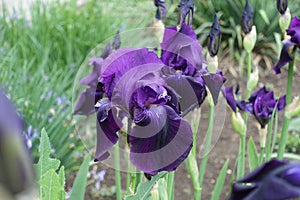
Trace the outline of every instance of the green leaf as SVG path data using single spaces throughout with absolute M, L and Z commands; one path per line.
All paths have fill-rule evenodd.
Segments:
M 70 200 L 84 200 L 85 191 L 87 183 L 87 176 L 89 168 L 89 163 L 91 159 L 91 157 L 92 156 L 88 155 L 83 162 L 80 168 L 76 177 L 72 188 L 72 192 L 70 198 Z
M 58 199 L 65 199 L 66 195 L 66 192 L 64 191 L 65 183 L 65 175 L 64 166 L 62 166 L 59 171 L 58 175 L 59 179 L 59 181 L 61 188 L 63 188 L 61 191 L 59 196 L 61 197 Z
M 266 24 L 269 25 L 270 23 L 268 16 L 265 10 L 261 9 L 260 11 L 259 9 L 259 13 L 263 19 Z
M 248 155 L 248 160 L 250 171 L 253 171 L 258 165 L 259 160 L 258 159 L 258 155 L 256 147 L 252 137 L 251 136 L 248 142 L 248 147 L 247 151 Z
M 57 170 L 60 164 L 60 162 L 59 160 L 50 158 L 51 151 L 51 147 L 50 143 L 49 138 L 44 128 L 42 131 L 40 143 L 39 147 L 39 151 L 40 157 L 38 162 L 35 166 L 36 172 L 36 177 L 40 178 L 39 182 L 41 180 L 43 175 L 47 172 L 52 169 L 55 171 Z
M 61 186 L 60 178 L 54 169 L 49 169 L 44 175 L 40 183 L 41 184 L 43 189 L 42 192 L 42 200 L 52 200 L 56 199 L 58 200 L 65 199 L 65 196 L 62 196 L 63 192 L 64 194 L 64 188 L 62 184 Z
M 298 118 L 292 119 L 290 122 L 289 127 L 289 131 L 296 130 L 294 131 L 299 131 L 300 129 L 300 117 Z
M 140 183 L 138 186 L 136 194 L 135 194 L 131 196 L 127 196 L 126 195 L 125 200 L 144 200 L 149 199 L 150 192 L 153 186 L 160 178 L 164 177 L 167 173 L 168 172 L 163 172 L 158 174 L 154 176 L 153 176 L 151 180 L 143 183 Z
M 212 193 L 211 200 L 218 200 L 221 194 L 224 183 L 225 182 L 226 174 L 228 167 L 228 159 L 224 164 L 221 170 L 217 179 L 216 184 L 214 188 Z

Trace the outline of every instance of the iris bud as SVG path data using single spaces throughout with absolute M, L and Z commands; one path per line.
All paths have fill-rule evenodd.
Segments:
M 154 31 L 155 37 L 159 40 L 160 44 L 163 40 L 164 32 L 165 28 L 164 23 L 160 20 L 155 19 L 154 23 L 153 24 Z
M 210 30 L 210 32 L 208 36 L 208 45 L 207 43 L 209 53 L 211 57 L 213 57 L 217 55 L 220 46 L 221 38 L 221 32 L 218 17 L 215 13 L 214 21 Z
M 286 108 L 285 112 L 285 116 L 290 119 L 291 118 L 300 114 L 300 101 L 299 96 L 298 96 L 294 98 L 291 104 L 289 104 Z
M 245 34 L 247 34 L 251 31 L 253 24 L 253 12 L 248 0 L 246 2 L 246 4 L 243 12 L 242 19 L 242 29 Z
M 244 49 L 249 53 L 251 53 L 251 52 L 253 49 L 255 45 L 257 38 L 256 28 L 257 27 L 253 26 L 251 32 L 250 32 L 246 35 L 245 36 L 243 42 Z
M 240 113 L 238 112 L 232 112 L 232 116 L 231 120 L 234 131 L 238 133 L 239 135 L 243 136 L 245 134 L 246 130 L 246 126 L 244 121 Z
M 290 10 L 288 7 L 286 11 L 283 15 L 280 16 L 279 21 L 279 25 L 282 32 L 282 34 L 283 32 L 285 36 L 286 35 L 286 31 L 289 27 L 291 22 L 291 15 Z
M 258 69 L 256 66 L 254 70 L 250 75 L 250 78 L 247 83 L 248 90 L 251 91 L 256 87 L 259 79 Z
M 199 173 L 199 171 L 197 163 L 195 156 L 191 154 L 187 159 L 188 165 L 189 173 L 192 174 L 191 179 L 194 186 L 194 187 L 198 187 L 200 188 L 198 179 Z
M 181 0 L 178 6 L 180 11 L 179 12 L 178 20 L 177 25 L 177 31 L 180 31 L 182 27 L 183 24 L 185 23 L 189 25 L 193 24 L 192 23 L 193 16 L 194 12 L 194 1 L 192 0 Z
M 277 9 L 280 13 L 282 15 L 286 12 L 288 5 L 288 0 L 277 0 Z

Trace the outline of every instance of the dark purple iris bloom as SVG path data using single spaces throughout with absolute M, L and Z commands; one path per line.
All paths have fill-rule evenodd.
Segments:
M 156 14 L 155 18 L 156 16 L 156 19 L 160 20 L 164 20 L 166 16 L 167 12 L 167 7 L 165 1 L 166 0 L 154 0 L 154 3 L 157 8 Z
M 246 4 L 243 12 L 242 19 L 242 29 L 245 34 L 249 34 L 247 33 L 251 32 L 253 23 L 253 12 L 250 4 L 248 0 L 246 0 Z
M 225 79 L 221 72 L 214 74 L 208 73 L 204 67 L 204 61 L 202 57 L 202 48 L 196 37 L 196 35 L 189 25 L 183 24 L 181 30 L 178 32 L 175 27 L 165 29 L 163 41 L 161 44 L 162 52 L 161 60 L 166 66 L 163 70 L 163 72 L 166 77 L 167 84 L 175 90 L 180 95 L 180 107 L 183 112 L 194 106 L 195 104 L 201 105 L 207 95 L 206 86 L 208 87 L 212 94 L 216 104 L 220 89 L 223 84 Z
M 274 98 L 274 94 L 273 91 L 269 91 L 264 87 L 254 92 L 248 100 L 249 101 L 240 100 L 236 100 L 234 97 L 233 90 L 233 86 L 222 89 L 222 91 L 229 105 L 232 109 L 235 113 L 236 112 L 236 108 L 237 106 L 240 110 L 249 112 L 254 115 L 258 122 L 260 123 L 261 127 L 265 127 L 265 126 L 269 121 L 272 115 L 274 109 L 277 109 L 279 111 L 283 110 L 285 106 L 285 95 L 277 99 Z
M 99 79 L 103 86 L 107 100 L 101 100 L 97 105 L 98 109 L 97 120 L 97 148 L 95 158 L 96 162 L 106 159 L 109 155 L 108 151 L 118 140 L 117 130 L 118 132 L 122 125 L 118 114 L 119 110 L 128 113 L 134 124 L 131 131 L 128 134 L 128 139 L 130 146 L 130 158 L 132 163 L 140 170 L 148 174 L 155 174 L 161 171 L 173 171 L 181 164 L 188 155 L 192 146 L 193 138 L 190 125 L 179 116 L 178 99 L 177 94 L 170 88 L 166 85 L 164 80 L 160 76 L 160 72 L 164 65 L 154 52 L 152 52 L 145 48 L 140 49 L 130 48 L 125 48 L 116 51 L 108 58 L 103 62 L 103 72 Z
M 208 45 L 207 43 L 209 53 L 211 57 L 213 57 L 217 55 L 220 46 L 221 38 L 221 30 L 218 18 L 218 17 L 215 13 L 214 21 L 210 30 L 210 32 L 208 36 Z
M 269 162 L 265 163 L 241 179 L 233 183 L 232 188 L 232 192 L 229 200 L 255 200 L 259 199 L 272 200 L 277 200 L 290 199 L 300 197 L 300 163 L 290 162 L 273 159 Z
M 292 57 L 291 53 L 293 52 L 296 47 L 300 47 L 300 20 L 299 18 L 295 16 L 292 20 L 290 26 L 286 31 L 287 35 L 291 36 L 291 39 L 284 42 L 284 44 L 282 48 L 279 60 L 274 66 L 273 68 L 276 74 L 277 74 L 281 73 L 280 69 L 288 63 L 292 61 Z
M 286 11 L 288 6 L 288 0 L 277 0 L 277 9 L 280 13 L 281 15 L 285 14 Z

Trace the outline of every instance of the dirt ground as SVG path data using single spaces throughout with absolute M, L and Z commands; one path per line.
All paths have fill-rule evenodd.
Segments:
M 239 144 L 239 137 L 232 129 L 230 118 L 231 116 L 231 111 L 229 107 L 226 107 L 227 114 L 224 125 L 222 129 L 221 134 L 214 147 L 209 154 L 208 163 L 203 186 L 202 199 L 205 200 L 210 199 L 213 188 L 220 170 L 227 159 L 229 160 L 229 166 L 227 173 L 226 181 L 222 193 L 221 200 L 228 199 L 230 191 L 230 182 L 232 173 L 234 173 Z M 175 177 L 175 200 L 193 200 L 193 187 L 184 163 L 182 163 L 180 167 L 176 170 Z M 264 76 L 259 79 L 259 87 L 266 85 L 273 87 L 276 95 L 281 95 L 285 93 L 287 74 L 287 70 L 282 70 L 282 74 L 277 75 L 272 71 L 261 73 L 259 74 Z M 246 90 L 246 78 L 235 78 L 233 74 L 228 70 L 225 69 L 225 75 L 227 78 L 226 86 L 239 83 L 243 94 Z M 200 124 L 198 139 L 199 141 L 203 140 L 203 134 L 205 134 L 207 127 L 207 118 L 208 110 L 207 105 L 204 105 L 202 109 L 202 116 Z M 104 182 L 100 183 L 102 187 L 110 187 L 114 185 L 114 170 L 103 166 L 100 164 L 99 168 L 107 171 Z M 250 115 L 247 134 L 247 142 L 250 136 L 252 136 L 257 144 L 258 148 L 258 132 L 255 123 L 255 119 Z M 299 74 L 294 75 L 293 96 L 299 95 L 300 89 L 300 83 Z M 112 200 L 116 197 L 93 197 L 89 191 L 86 194 L 86 199 Z M 125 187 L 125 174 L 122 174 L 122 183 L 124 189 Z M 199 154 L 198 163 L 201 163 L 201 159 Z

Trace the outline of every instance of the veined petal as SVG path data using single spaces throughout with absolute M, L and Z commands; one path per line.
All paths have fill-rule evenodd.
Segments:
M 184 70 L 187 66 L 192 67 L 196 69 L 201 69 L 203 64 L 202 52 L 202 48 L 199 42 L 196 38 L 196 34 L 194 32 L 189 26 L 184 24 L 180 32 L 176 32 L 176 28 L 166 28 L 165 31 L 163 41 L 161 44 L 162 50 L 162 55 L 161 60 L 162 58 L 163 63 L 178 70 Z
M 102 72 L 101 76 L 99 80 L 104 84 L 104 90 L 108 98 L 111 99 L 113 91 L 118 82 L 122 77 L 125 74 L 132 69 L 138 67 L 142 65 L 151 64 L 161 64 L 160 60 L 154 52 L 150 52 L 147 48 L 121 48 L 112 53 L 108 58 L 104 60 L 102 68 Z
M 145 120 L 151 121 L 144 126 L 137 126 L 133 127 L 132 131 L 129 135 L 129 140 L 131 145 L 130 154 L 130 158 L 133 164 L 140 170 L 149 174 L 155 174 L 161 171 L 174 171 L 183 161 L 187 157 L 193 142 L 193 137 L 190 125 L 185 121 L 169 106 L 154 105 L 147 108 L 149 109 L 144 110 Z
M 99 104 L 97 116 L 97 143 L 95 157 L 95 161 L 101 161 L 105 159 L 109 156 L 108 150 L 118 141 L 118 137 L 116 133 L 120 130 L 122 126 L 122 122 L 121 121 L 117 116 L 117 111 L 115 108 L 111 108 L 111 103 L 107 100 L 102 100 Z

